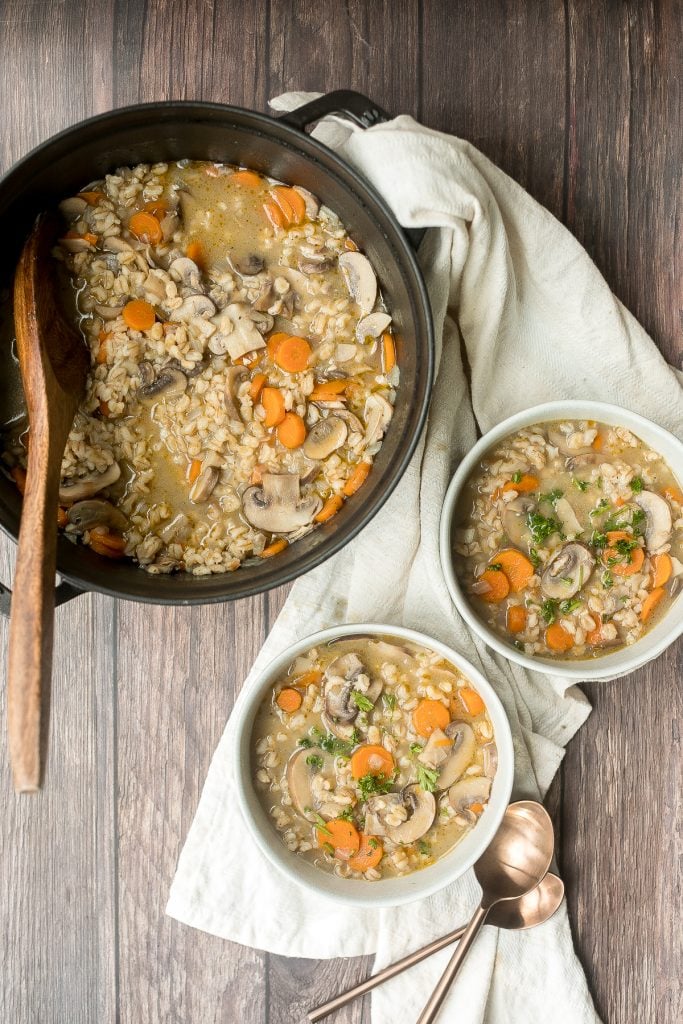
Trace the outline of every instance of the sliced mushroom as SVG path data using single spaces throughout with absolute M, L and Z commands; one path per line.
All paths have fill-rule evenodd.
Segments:
M 430 768 L 435 769 L 441 766 L 448 758 L 452 743 L 443 731 L 439 728 L 435 728 L 430 735 L 428 740 L 422 751 L 417 758 L 418 761 Z
M 335 415 L 331 415 L 318 421 L 310 430 L 303 445 L 303 451 L 307 458 L 314 460 L 325 459 L 333 452 L 343 445 L 348 433 L 348 429 L 345 422 Z
M 306 497 L 300 495 L 298 474 L 263 474 L 262 485 L 249 487 L 244 493 L 242 501 L 244 515 L 250 524 L 261 530 L 271 533 L 290 533 L 302 527 L 309 525 L 322 506 L 321 499 L 315 495 Z
M 137 393 L 138 400 L 144 405 L 151 406 L 161 399 L 168 400 L 176 398 L 183 394 L 187 388 L 188 381 L 186 375 L 180 370 L 167 365 L 161 369 L 156 377 L 150 382 L 139 387 Z
M 393 407 L 385 398 L 378 394 L 372 393 L 367 398 L 364 411 L 364 416 L 366 421 L 364 442 L 367 447 L 381 439 L 393 415 Z
M 377 294 L 377 280 L 373 269 L 368 259 L 361 252 L 349 251 L 341 254 L 338 259 L 338 265 L 343 275 L 348 291 L 360 309 L 361 317 L 371 313 L 375 303 Z
M 582 527 L 569 501 L 563 497 L 559 497 L 554 504 L 555 511 L 563 529 L 564 534 L 569 538 L 573 538 L 582 532 Z
M 143 291 L 146 299 L 154 304 L 161 302 L 166 299 L 166 287 L 164 281 L 156 273 L 152 272 L 147 277 L 143 285 Z
M 212 320 L 218 329 L 208 343 L 209 350 L 216 354 L 223 354 L 227 352 L 234 361 L 247 353 L 265 347 L 265 342 L 254 320 L 254 312 L 248 305 L 241 303 L 231 303 L 216 316 Z
M 263 257 L 255 253 L 253 253 L 239 258 L 231 257 L 230 261 L 235 270 L 242 276 L 254 276 L 260 273 L 264 270 L 265 264 Z
M 117 319 L 122 314 L 123 306 L 108 306 L 99 304 L 95 304 L 94 308 L 96 313 L 105 321 L 109 321 Z
M 645 540 L 646 547 L 648 552 L 656 552 L 669 541 L 672 528 L 672 518 L 669 505 L 664 498 L 650 491 L 645 490 L 635 496 L 635 501 L 646 515 Z
M 338 418 L 343 419 L 347 424 L 351 431 L 361 434 L 364 434 L 364 428 L 358 417 L 347 409 L 341 408 L 336 410 L 334 415 Z
M 590 466 L 596 465 L 600 458 L 594 454 L 584 454 L 571 457 L 566 460 L 566 468 L 572 472 Z
M 183 513 L 179 513 L 158 530 L 158 534 L 164 542 L 168 544 L 174 540 L 181 540 L 189 534 L 191 527 L 191 523 L 187 515 Z
M 421 838 L 433 824 L 436 813 L 436 802 L 433 794 L 425 790 L 417 784 L 411 784 L 402 791 L 403 804 L 408 808 L 408 819 L 397 826 L 387 828 L 387 836 L 394 842 L 404 845 L 411 844 Z
M 441 767 L 437 784 L 439 790 L 447 789 L 460 778 L 472 760 L 476 750 L 476 738 L 471 726 L 463 722 L 452 722 L 446 727 L 445 735 L 453 741 L 447 759 Z
M 96 526 L 107 526 L 119 530 L 124 530 L 128 524 L 126 517 L 111 503 L 102 499 L 90 499 L 77 502 L 70 507 L 68 513 L 68 520 L 77 532 L 81 533 L 91 529 Z
M 306 208 L 306 215 L 312 221 L 316 219 L 320 208 L 320 202 L 314 194 L 301 186 L 296 185 L 292 187 L 301 195 L 304 200 Z
M 456 813 L 461 814 L 466 811 L 474 804 L 483 804 L 488 801 L 492 784 L 490 778 L 483 776 L 468 776 L 455 783 L 449 790 L 448 798 L 451 806 Z
M 63 505 L 69 505 L 94 496 L 117 481 L 121 474 L 119 464 L 115 462 L 102 473 L 88 475 L 60 485 L 59 492 L 59 502 Z
M 79 196 L 76 196 L 65 199 L 59 203 L 59 209 L 63 216 L 68 219 L 76 218 L 83 214 L 88 207 L 88 202 Z
M 382 837 L 387 836 L 389 827 L 386 821 L 386 816 L 404 806 L 403 800 L 400 793 L 390 793 L 386 794 L 371 796 L 365 804 L 365 819 L 364 830 L 365 834 Z
M 194 482 L 189 492 L 189 498 L 195 505 L 207 501 L 214 489 L 218 481 L 220 474 L 219 468 L 209 465 L 203 468 Z
M 118 254 L 126 252 L 130 252 L 134 251 L 132 245 L 126 240 L 118 236 L 111 235 L 104 238 L 103 243 L 103 249 L 110 252 Z
M 521 495 L 504 505 L 502 516 L 503 527 L 508 538 L 511 543 L 521 548 L 526 547 L 530 535 L 527 527 L 526 514 L 534 507 L 535 501 L 527 496 Z
M 156 374 L 153 364 L 148 360 L 142 360 L 138 365 L 139 372 L 142 386 L 150 384 L 154 381 Z
M 548 439 L 551 445 L 558 448 L 559 452 L 564 455 L 574 457 L 580 455 L 592 453 L 591 445 L 574 448 L 568 448 L 568 437 L 572 435 L 566 433 L 555 427 L 548 428 Z
M 70 253 L 76 253 L 88 251 L 92 251 L 95 247 L 89 240 L 84 237 L 66 237 L 66 236 L 59 239 L 60 245 Z
M 312 751 L 306 748 L 301 748 L 293 753 L 287 762 L 286 777 L 290 798 L 297 813 L 307 820 L 314 822 L 323 809 L 319 807 L 314 799 L 311 785 L 315 770 L 306 762 Z
M 584 544 L 576 542 L 565 543 L 549 562 L 541 577 L 541 588 L 547 597 L 555 599 L 565 599 L 570 598 L 580 590 L 587 582 L 595 566 L 595 561 L 590 551 Z
M 231 419 L 240 420 L 240 414 L 235 402 L 235 393 L 237 382 L 247 373 L 247 368 L 243 366 L 230 366 L 226 372 L 226 383 L 224 401 L 226 411 Z
M 172 311 L 169 318 L 173 321 L 188 321 L 196 317 L 214 317 L 216 313 L 216 306 L 208 296 L 201 294 L 193 294 L 186 297 L 180 307 Z
M 498 765 L 498 753 L 496 743 L 491 741 L 483 747 L 483 763 L 484 773 L 486 777 L 493 779 L 496 773 Z
M 375 312 L 364 317 L 358 322 L 355 333 L 357 340 L 361 343 L 365 342 L 368 338 L 378 338 L 389 326 L 392 319 L 390 315 L 382 312 Z
M 354 653 L 350 652 L 334 659 L 327 667 L 323 686 L 323 695 L 326 715 L 335 723 L 346 723 L 354 721 L 360 711 L 353 701 L 351 696 L 354 688 L 356 679 L 364 672 L 364 665 L 360 658 Z
M 198 292 L 201 286 L 201 275 L 199 267 L 193 260 L 188 257 L 178 257 L 171 262 L 168 269 L 171 277 L 176 281 Z

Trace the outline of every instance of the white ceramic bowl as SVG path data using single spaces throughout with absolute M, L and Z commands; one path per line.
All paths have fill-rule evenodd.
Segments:
M 500 423 L 480 439 L 459 465 L 446 494 L 440 525 L 440 546 L 442 569 L 453 601 L 466 622 L 490 647 L 507 658 L 526 667 L 549 674 L 577 680 L 595 680 L 624 675 L 641 667 L 661 654 L 683 631 L 682 601 L 680 593 L 660 622 L 633 645 L 593 659 L 560 660 L 537 656 L 529 656 L 519 651 L 491 629 L 478 617 L 461 587 L 454 570 L 451 542 L 453 518 L 463 487 L 484 456 L 501 440 L 522 428 L 547 421 L 582 419 L 592 420 L 615 426 L 625 426 L 664 457 L 680 483 L 683 479 L 683 443 L 663 428 L 623 408 L 597 402 L 576 400 L 548 403 L 521 412 Z
M 510 729 L 503 707 L 491 686 L 479 672 L 455 651 L 426 635 L 401 627 L 373 624 L 354 624 L 331 628 L 308 636 L 290 647 L 272 661 L 235 708 L 238 739 L 234 747 L 232 765 L 241 811 L 256 842 L 265 856 L 292 882 L 314 893 L 351 906 L 378 907 L 396 906 L 431 895 L 462 875 L 481 855 L 496 832 L 509 801 L 513 780 L 514 758 Z M 251 742 L 254 720 L 261 703 L 274 684 L 297 656 L 313 647 L 351 635 L 380 636 L 413 641 L 439 653 L 459 669 L 472 683 L 484 700 L 493 726 L 498 752 L 498 767 L 493 783 L 490 798 L 475 828 L 451 851 L 431 866 L 403 877 L 373 881 L 341 878 L 318 869 L 298 854 L 289 851 L 263 808 L 253 785 Z

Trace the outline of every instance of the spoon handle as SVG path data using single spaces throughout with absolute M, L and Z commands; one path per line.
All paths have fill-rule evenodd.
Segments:
M 394 962 L 357 985 L 307 1013 L 308 1020 L 314 1024 L 329 1014 L 339 1009 L 355 999 L 420 962 L 456 941 L 463 935 L 465 928 L 461 927 L 449 933 Z
M 433 1024 L 452 983 L 461 967 L 468 952 L 473 942 L 484 923 L 489 909 L 479 906 L 460 939 L 458 946 L 418 1019 L 417 1024 Z

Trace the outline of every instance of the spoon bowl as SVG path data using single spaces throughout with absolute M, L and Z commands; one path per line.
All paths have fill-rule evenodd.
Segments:
M 475 873 L 483 892 L 481 904 L 483 908 L 490 908 L 502 900 L 516 899 L 536 888 L 549 869 L 554 846 L 552 822 L 541 804 L 533 801 L 519 801 L 510 805 L 492 842 L 474 866 Z

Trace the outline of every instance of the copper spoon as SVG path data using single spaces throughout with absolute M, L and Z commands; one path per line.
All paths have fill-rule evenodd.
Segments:
M 490 912 L 501 902 L 521 897 L 537 887 L 548 871 L 553 853 L 554 839 L 552 822 L 541 804 L 533 801 L 519 801 L 508 806 L 500 826 L 490 845 L 473 867 L 482 890 L 481 902 L 460 940 L 457 948 L 418 1019 L 417 1024 L 433 1024 L 451 985 L 463 963 L 472 944 Z
M 60 304 L 55 262 L 49 251 L 57 236 L 57 222 L 47 216 L 40 216 L 22 251 L 14 281 L 14 313 L 17 347 L 30 427 L 30 440 L 25 494 L 23 500 L 10 621 L 8 671 L 8 722 L 9 746 L 15 790 L 24 793 L 36 792 L 41 783 L 41 748 L 47 744 L 53 633 L 58 499 L 61 465 L 65 444 L 77 409 L 85 390 L 89 359 L 83 338 L 66 316 Z
M 521 897 L 496 903 L 487 918 L 487 924 L 509 930 L 520 930 L 534 927 L 550 919 L 559 907 L 564 897 L 564 885 L 558 876 L 549 872 L 535 889 Z M 357 998 L 458 940 L 466 929 L 462 927 L 451 932 L 395 962 L 333 999 L 309 1012 L 307 1018 L 313 1024 Z

